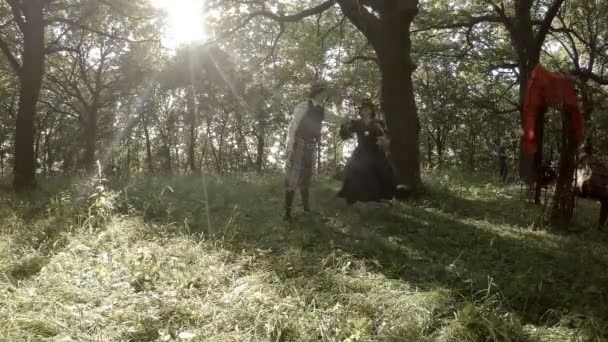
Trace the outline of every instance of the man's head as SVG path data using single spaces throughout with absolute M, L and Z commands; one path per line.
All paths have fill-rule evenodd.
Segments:
M 320 83 L 316 83 L 311 86 L 309 94 L 309 98 L 316 101 L 320 103 L 324 101 L 328 96 L 328 89 L 325 84 Z

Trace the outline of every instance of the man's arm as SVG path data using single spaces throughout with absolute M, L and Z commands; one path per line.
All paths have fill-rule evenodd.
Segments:
M 332 111 L 326 108 L 325 111 L 325 116 L 324 121 L 330 126 L 339 126 L 349 121 L 349 118 L 341 116 L 336 114 Z

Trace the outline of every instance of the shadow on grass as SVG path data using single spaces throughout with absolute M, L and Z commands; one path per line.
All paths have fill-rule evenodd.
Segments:
M 309 217 L 299 216 L 293 224 L 282 223 L 283 188 L 280 177 L 220 179 L 191 178 L 147 179 L 116 185 L 123 193 L 120 198 L 130 214 L 141 215 L 149 222 L 155 222 L 176 233 L 189 233 L 194 238 L 199 233 L 207 233 L 210 225 L 225 247 L 240 253 L 242 249 L 267 251 L 258 261 L 261 267 L 274 271 L 282 280 L 317 276 L 321 266 L 329 262 L 339 263 L 341 254 L 368 261 L 371 268 L 389 278 L 397 279 L 420 289 L 446 288 L 466 300 L 473 300 L 487 289 L 501 293 L 506 304 L 526 322 L 549 326 L 555 324 L 558 317 L 550 312 L 567 312 L 606 321 L 608 317 L 608 277 L 604 275 L 608 262 L 605 251 L 587 248 L 588 241 L 575 236 L 560 237 L 518 229 L 494 226 L 500 224 L 522 227 L 530 220 L 529 213 L 523 210 L 517 199 L 471 200 L 460 198 L 452 192 L 439 190 L 411 203 L 399 204 L 392 208 L 360 211 L 361 229 L 354 231 L 349 221 L 357 210 L 336 206 L 332 200 L 336 184 L 322 181 L 314 194 L 315 204 L 320 213 Z
M 469 181 L 463 189 L 457 186 L 453 189 L 437 184 L 428 184 L 426 195 L 414 201 L 416 206 L 433 208 L 461 219 L 469 219 L 487 222 L 496 225 L 506 225 L 526 229 L 544 229 L 551 230 L 555 234 L 566 234 L 595 231 L 597 227 L 597 221 L 599 214 L 599 205 L 597 201 L 577 198 L 573 220 L 567 229 L 551 229 L 548 221 L 551 209 L 552 192 L 543 191 L 541 199 L 544 204 L 540 205 L 533 204 L 525 198 L 524 189 L 516 185 L 485 181 L 473 182 Z
M 238 206 L 238 215 L 234 215 L 232 225 L 223 231 L 233 237 L 224 241 L 226 247 L 239 251 L 243 249 L 261 249 L 269 251 L 268 257 L 258 261 L 267 269 L 271 269 L 282 279 L 313 276 L 328 259 L 335 258 L 337 251 L 370 261 L 373 268 L 387 277 L 400 280 L 422 289 L 446 288 L 468 300 L 473 300 L 487 289 L 501 293 L 507 305 L 527 323 L 552 326 L 563 313 L 576 314 L 604 321 L 608 320 L 608 276 L 604 275 L 608 261 L 602 253 L 586 249 L 584 240 L 577 237 L 560 237 L 518 229 L 506 228 L 502 231 L 491 224 L 462 222 L 458 217 L 481 219 L 513 225 L 517 224 L 510 214 L 499 215 L 506 210 L 520 210 L 513 201 L 491 201 L 481 206 L 479 202 L 459 199 L 450 194 L 435 194 L 429 203 L 397 204 L 394 208 L 361 211 L 362 228 L 356 232 L 344 221 L 355 209 L 332 206 L 333 187 L 324 183 L 315 195 L 320 213 L 309 217 L 300 216 L 292 225 L 280 221 L 282 190 L 276 181 L 259 184 L 246 182 L 242 184 L 235 197 L 229 196 L 226 200 Z M 294 258 L 285 257 L 291 253 L 297 255 L 299 267 L 293 265 Z M 215 216 L 227 221 L 228 217 L 218 211 L 213 211 Z M 434 206 L 441 197 L 447 204 Z M 500 203 L 503 209 L 493 208 Z

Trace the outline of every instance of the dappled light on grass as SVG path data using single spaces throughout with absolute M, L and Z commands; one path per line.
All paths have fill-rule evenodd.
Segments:
M 81 189 L 71 188 L 33 195 L 31 209 L 20 206 L 17 198 L 4 199 L 0 204 L 2 228 L 0 238 L 0 334 L 10 340 L 24 338 L 131 340 L 316 340 L 499 341 L 558 341 L 605 335 L 601 322 L 607 317 L 603 271 L 608 264 L 605 245 L 595 237 L 557 236 L 515 225 L 533 218 L 509 217 L 520 205 L 506 200 L 502 225 L 493 224 L 493 216 L 481 220 L 475 210 L 476 200 L 492 192 L 484 182 L 476 187 L 453 179 L 451 185 L 441 183 L 413 203 L 398 203 L 386 208 L 359 207 L 349 208 L 334 204 L 332 196 L 337 184 L 322 179 L 315 192 L 317 214 L 308 217 L 298 212 L 293 224 L 285 225 L 280 216 L 282 190 L 277 177 L 208 177 L 208 200 L 202 194 L 203 181 L 199 176 L 173 178 L 153 177 L 109 182 L 108 191 L 121 192 L 117 197 L 106 197 L 113 202 L 111 218 L 97 221 L 93 230 L 78 215 L 97 215 L 68 193 Z M 357 211 L 361 230 L 354 232 L 350 213 Z M 63 192 L 60 207 L 48 200 Z M 210 223 L 214 234 L 207 232 Z

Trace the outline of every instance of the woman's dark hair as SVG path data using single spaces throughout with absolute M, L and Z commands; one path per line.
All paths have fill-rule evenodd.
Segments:
M 359 113 L 365 108 L 369 108 L 371 110 L 370 117 L 373 119 L 377 118 L 376 117 L 376 105 L 369 99 L 364 99 L 361 103 L 358 109 Z
M 593 147 L 591 141 L 591 139 L 587 138 L 583 147 L 583 150 L 586 154 L 591 155 L 593 152 Z

